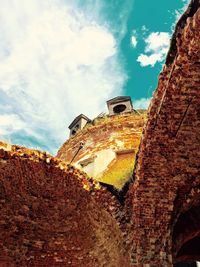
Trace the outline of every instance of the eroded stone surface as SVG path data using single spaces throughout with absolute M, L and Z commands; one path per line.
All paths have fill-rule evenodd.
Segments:
M 200 8 L 200 0 L 193 0 L 189 9 L 178 24 L 167 60 L 159 79 L 158 87 L 149 110 L 149 118 L 144 132 L 137 163 L 135 175 L 136 181 L 131 186 L 127 194 L 125 210 L 120 204 L 109 192 L 84 174 L 68 164 L 45 153 L 0 143 L 0 266 L 4 267 L 21 266 L 82 266 L 91 267 L 95 266 L 170 267 L 173 262 L 178 262 L 182 260 L 195 260 L 200 258 L 200 222 L 199 212 L 200 208 L 200 103 Z M 105 137 L 102 128 L 90 127 L 85 132 L 86 141 L 91 132 L 99 131 L 99 136 Z M 59 152 L 60 157 L 65 154 L 64 146 Z M 76 146 L 76 139 L 72 139 L 71 147 Z M 108 132 L 119 125 L 108 126 Z M 91 150 L 96 149 L 93 142 Z M 78 133 L 77 138 L 82 135 Z
M 44 153 L 15 146 L 11 146 L 1 143 L 0 152 L 0 234 L 0 266 L 4 267 L 21 266 L 89 266 L 129 266 L 126 255 L 127 253 L 123 247 L 123 236 L 116 219 L 118 212 L 118 205 L 113 196 L 91 180 L 87 180 L 84 174 L 63 162 Z
M 168 64 L 164 66 L 163 72 L 160 74 L 158 87 L 155 94 L 149 110 L 147 126 L 144 131 L 143 140 L 140 149 L 136 172 L 136 181 L 129 191 L 129 196 L 131 195 L 133 208 L 132 213 L 132 258 L 133 266 L 171 266 L 173 261 L 178 261 L 178 248 L 184 245 L 185 240 L 192 234 L 186 231 L 181 223 L 184 233 L 179 233 L 173 241 L 172 245 L 173 228 L 180 215 L 190 209 L 194 204 L 198 206 L 200 179 L 200 140 L 199 136 L 200 128 L 200 27 L 200 1 L 193 1 L 190 8 L 178 24 L 174 37 L 175 47 L 172 45 L 168 58 Z M 198 225 L 198 232 L 200 229 L 200 225 Z M 194 232 L 197 234 L 197 228 Z
M 83 129 L 77 132 L 76 135 L 67 140 L 59 150 L 57 156 L 61 159 L 69 161 L 73 160 L 73 164 L 78 168 L 81 168 L 81 163 L 88 160 L 88 161 L 82 169 L 90 176 L 99 181 L 114 185 L 118 188 L 121 188 L 125 183 L 131 177 L 133 170 L 135 156 L 138 150 L 143 127 L 146 120 L 146 112 L 141 113 L 134 111 L 135 112 L 112 116 L 106 116 L 102 118 L 97 118 Z M 121 151 L 127 151 L 126 158 L 116 154 Z M 83 147 L 79 150 L 80 144 L 83 143 Z

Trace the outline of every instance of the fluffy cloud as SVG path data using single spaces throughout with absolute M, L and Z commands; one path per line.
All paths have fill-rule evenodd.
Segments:
M 0 102 L 0 111 L 2 115 L 0 119 L 0 126 L 3 127 L 0 133 L 2 138 L 12 139 L 14 133 L 16 141 L 25 145 L 31 145 L 38 140 L 38 147 L 48 149 L 52 152 L 66 139 L 67 127 L 74 117 L 83 112 L 90 117 L 94 117 L 104 109 L 105 101 L 114 95 L 119 94 L 126 77 L 123 73 L 118 60 L 116 42 L 109 29 L 99 25 L 97 21 L 89 19 L 83 11 L 67 1 L 55 0 L 42 1 L 38 0 L 8 0 L 1 3 L 0 16 L 0 96 L 4 95 Z M 32 142 L 26 143 L 26 136 L 32 138 Z M 9 107 L 6 115 L 4 107 Z M 47 147 L 42 144 L 48 143 Z M 19 135 L 17 140 L 16 133 Z
M 14 114 L 8 115 L 10 114 L 6 114 L 4 115 L 0 115 L 0 135 L 5 135 L 10 133 L 11 132 L 15 132 L 20 130 L 24 128 L 22 127 L 25 127 L 25 123 L 19 118 L 20 117 Z
M 134 48 L 137 46 L 137 40 L 135 36 L 133 34 L 131 38 L 131 43 Z
M 157 62 L 162 62 L 165 57 L 168 50 L 170 41 L 170 37 L 169 33 L 165 32 L 152 32 L 147 38 L 145 41 L 146 45 L 145 50 L 145 54 L 140 54 L 137 60 L 139 62 L 142 67 L 147 66 L 149 65 L 153 67 Z

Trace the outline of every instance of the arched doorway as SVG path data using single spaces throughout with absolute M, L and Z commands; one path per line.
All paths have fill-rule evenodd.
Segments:
M 186 211 L 182 212 L 179 216 L 174 226 L 173 231 L 173 235 L 172 237 L 173 241 L 174 263 L 175 261 L 174 267 L 197 267 L 200 265 L 196 262 L 200 260 L 200 205 L 196 203 L 196 204 L 191 207 Z

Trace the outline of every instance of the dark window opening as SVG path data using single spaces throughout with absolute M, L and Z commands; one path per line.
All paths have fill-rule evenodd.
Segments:
M 126 108 L 126 105 L 122 104 L 118 104 L 120 105 L 116 105 L 113 109 L 114 113 L 119 113 L 123 112 Z
M 76 131 L 74 130 L 72 130 L 72 135 L 75 135 L 76 133 Z
M 74 127 L 77 129 L 79 129 L 79 124 L 78 124 Z

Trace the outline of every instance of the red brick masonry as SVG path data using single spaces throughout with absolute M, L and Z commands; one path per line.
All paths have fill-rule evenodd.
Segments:
M 133 266 L 172 266 L 172 261 L 189 260 L 200 259 L 200 244 L 199 240 L 200 228 L 200 222 L 199 218 L 200 208 L 200 93 L 200 0 L 192 1 L 189 8 L 178 23 L 172 42 L 172 46 L 168 55 L 167 62 L 159 78 L 159 83 L 149 110 L 148 121 L 143 134 L 143 140 L 140 147 L 139 157 L 136 170 L 136 181 L 132 186 L 130 190 L 129 195 L 132 201 L 132 220 L 133 226 L 131 230 L 132 240 L 132 260 Z
M 76 170 L 71 166 L 51 157 L 45 153 L 12 146 L 9 151 L 6 151 L 6 145 L 1 143 L 0 156 L 0 259 L 0 266 L 3 267 L 21 266 L 19 267 L 32 266 L 71 266 L 75 267 L 82 266 L 109 266 L 126 266 L 125 250 L 122 242 L 123 237 L 117 221 L 119 205 L 110 193 L 106 192 L 103 188 L 98 188 L 92 181 L 88 181 L 82 173 Z M 86 186 L 88 190 L 82 188 Z
M 170 267 L 175 262 L 200 260 L 200 85 L 200 0 L 192 0 L 190 6 L 177 25 L 165 66 L 159 78 L 159 83 L 149 110 L 147 124 L 144 130 L 135 172 L 135 182 L 131 184 L 126 199 L 125 206 L 119 204 L 112 194 L 77 170 L 58 159 L 41 152 L 0 143 L 0 267 L 53 266 L 94 267 Z

